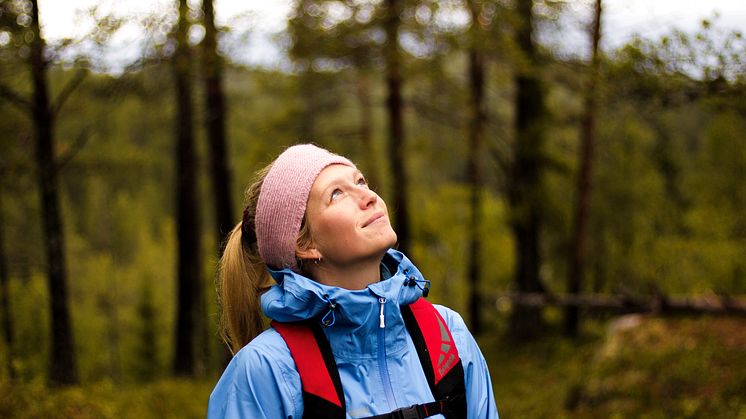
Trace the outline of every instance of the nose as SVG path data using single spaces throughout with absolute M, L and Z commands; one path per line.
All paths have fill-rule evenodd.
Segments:
M 362 209 L 365 209 L 375 205 L 378 199 L 378 195 L 372 190 L 366 187 L 360 187 L 360 205 Z

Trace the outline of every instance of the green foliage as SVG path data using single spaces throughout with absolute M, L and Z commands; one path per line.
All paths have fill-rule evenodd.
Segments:
M 746 416 L 745 380 L 740 372 L 746 365 L 743 349 L 744 323 L 738 319 L 701 318 L 697 319 L 661 319 L 632 316 L 612 322 L 604 329 L 604 323 L 591 323 L 586 330 L 586 338 L 580 341 L 572 341 L 552 336 L 527 344 L 515 344 L 493 337 L 480 342 L 490 366 L 497 406 L 501 417 L 546 418 L 648 417 L 653 418 L 682 417 L 742 417 Z
M 416 202 L 422 202 L 417 207 L 421 215 L 414 229 L 418 238 L 410 256 L 426 278 L 432 282 L 431 299 L 465 313 L 468 293 L 466 273 L 467 265 L 466 248 L 469 212 L 467 207 L 469 189 L 460 185 L 446 185 L 431 191 L 422 191 L 422 197 L 416 196 Z M 482 212 L 484 221 L 481 230 L 490 234 L 483 234 L 481 256 L 481 289 L 488 301 L 509 288 L 513 270 L 513 242 L 505 223 L 505 207 L 503 202 L 484 192 Z M 490 318 L 496 315 L 489 306 Z
M 528 344 L 519 344 L 503 339 L 499 333 L 489 334 L 479 341 L 490 367 L 496 401 L 501 417 L 547 418 L 646 417 L 742 417 L 746 416 L 745 380 L 741 372 L 746 365 L 743 349 L 746 332 L 742 320 L 729 318 L 663 319 L 632 316 L 607 325 L 603 322 L 589 322 L 584 340 L 574 341 L 552 335 Z M 207 400 L 214 384 L 214 378 L 202 381 L 161 380 L 138 385 L 117 385 L 109 379 L 67 389 L 48 389 L 38 380 L 16 383 L 0 382 L 0 416 L 23 419 L 40 418 L 204 418 Z
M 133 368 L 136 376 L 139 380 L 146 381 L 152 380 L 159 369 L 159 354 L 157 342 L 157 311 L 154 303 L 153 290 L 153 285 L 149 282 L 143 285 L 143 291 L 137 306 L 137 312 L 139 320 L 139 324 L 138 331 L 139 341 L 135 351 L 135 364 Z
M 148 226 L 133 226 L 135 248 L 139 250 L 131 260 L 119 260 L 117 254 L 110 251 L 89 248 L 79 236 L 72 236 L 68 250 L 72 260 L 80 261 L 71 266 L 71 301 L 75 308 L 73 322 L 80 361 L 81 375 L 84 380 L 99 380 L 108 377 L 118 380 L 130 381 L 142 374 L 143 327 L 149 327 L 159 331 L 150 344 L 160 348 L 168 348 L 172 338 L 168 331 L 173 323 L 174 291 L 173 271 L 175 266 L 174 256 L 162 250 L 173 246 L 174 236 L 172 223 L 166 222 L 155 236 L 150 233 Z M 149 362 L 150 373 L 157 376 L 161 373 L 160 369 L 170 352 L 156 354 Z M 150 298 L 151 325 L 143 325 L 142 303 L 144 298 Z M 130 202 L 128 220 L 137 220 L 137 202 Z M 142 296 L 143 290 L 150 286 L 150 296 Z
M 649 417 L 742 417 L 746 415 L 745 380 L 740 372 L 746 363 L 746 355 L 742 349 L 744 344 L 744 324 L 737 319 L 686 319 L 672 320 L 644 319 L 639 327 L 612 331 L 599 349 L 584 381 L 578 389 L 577 412 L 581 416 L 625 417 L 645 415 Z
M 14 324 L 15 340 L 16 344 L 14 350 L 17 357 L 13 361 L 19 376 L 27 380 L 45 376 L 49 358 L 48 332 L 49 328 L 49 309 L 47 303 L 47 294 L 46 279 L 40 274 L 35 274 L 25 280 L 19 280 L 11 281 L 9 293 L 11 297 L 12 320 Z M 8 373 L 4 371 L 4 376 Z
M 190 418 L 205 418 L 207 401 L 214 382 L 210 381 L 163 380 L 152 383 L 133 386 L 118 386 L 109 381 L 101 381 L 86 386 L 63 389 L 47 389 L 39 380 L 30 382 L 13 384 L 6 381 L 0 384 L 0 417 L 11 417 L 21 419 L 107 419 Z

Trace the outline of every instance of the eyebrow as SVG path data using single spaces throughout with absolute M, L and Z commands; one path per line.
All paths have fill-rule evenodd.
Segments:
M 343 180 L 342 178 L 334 178 L 326 185 L 321 189 L 321 195 L 323 196 L 327 195 L 328 190 L 332 187 L 337 185 L 340 181 L 344 181 Z M 354 179 L 359 176 L 363 176 L 364 177 L 363 173 L 358 169 L 354 169 L 356 170 L 353 172 L 351 177 Z

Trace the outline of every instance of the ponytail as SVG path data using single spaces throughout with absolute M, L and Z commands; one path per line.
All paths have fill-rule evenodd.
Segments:
M 242 230 L 254 233 L 254 214 L 261 184 L 270 166 L 257 173 L 257 179 L 246 191 L 247 216 L 233 228 L 228 237 L 219 265 L 217 284 L 218 301 L 220 308 L 220 333 L 222 338 L 234 354 L 249 342 L 264 329 L 264 323 L 260 308 L 259 296 L 271 286 L 272 280 L 259 254 L 254 234 L 247 234 L 255 239 L 253 241 L 244 236 Z

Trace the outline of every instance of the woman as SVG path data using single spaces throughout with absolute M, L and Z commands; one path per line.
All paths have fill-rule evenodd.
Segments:
M 426 368 L 403 317 L 430 285 L 406 256 L 392 248 L 398 239 L 390 224 L 385 202 L 369 188 L 364 177 L 350 160 L 309 144 L 289 147 L 267 168 L 259 172 L 258 179 L 247 191 L 247 205 L 242 221 L 230 234 L 220 266 L 219 290 L 223 336 L 235 354 L 212 393 L 208 408 L 208 418 L 299 418 L 323 415 L 311 411 L 307 395 L 309 373 L 301 378 L 297 357 L 314 345 L 291 352 L 289 337 L 277 331 L 285 324 L 308 324 L 323 331 L 321 340 L 327 340 L 334 360 L 328 372 L 341 383 L 342 416 L 350 418 L 377 417 L 430 417 L 434 404 L 440 404 L 435 417 L 464 417 L 462 413 L 449 413 L 448 406 L 435 399 L 425 372 Z M 498 418 L 488 369 L 478 346 L 459 315 L 448 308 L 435 306 L 448 334 L 443 334 L 445 342 L 452 337 L 463 369 L 461 386 L 468 418 Z M 275 322 L 272 328 L 262 331 L 259 299 L 263 313 Z M 325 374 L 322 365 L 310 375 Z

